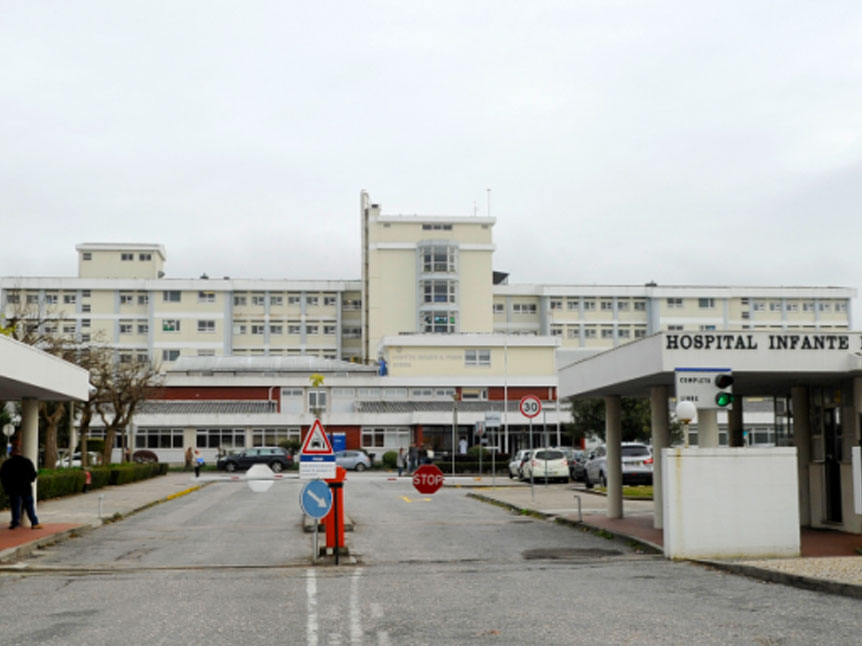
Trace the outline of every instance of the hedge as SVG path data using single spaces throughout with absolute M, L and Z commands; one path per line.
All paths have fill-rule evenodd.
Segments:
M 168 463 L 153 463 L 151 464 L 134 464 L 112 465 L 104 467 L 95 467 L 90 469 L 91 479 L 90 490 L 109 486 L 126 484 L 166 474 L 168 470 Z M 85 472 L 79 468 L 72 469 L 44 470 L 37 475 L 37 497 L 38 501 L 78 494 L 83 492 L 85 481 Z M 0 509 L 7 509 L 10 504 L 4 491 L 0 488 Z

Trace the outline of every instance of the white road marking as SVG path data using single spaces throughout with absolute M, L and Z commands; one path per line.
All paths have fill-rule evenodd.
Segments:
M 317 592 L 316 577 L 314 569 L 308 569 L 306 573 L 307 579 L 306 585 L 307 599 L 307 619 L 306 634 L 307 646 L 317 646 L 318 640 Z
M 359 582 L 363 572 L 361 568 L 355 571 L 351 576 L 350 607 L 350 644 L 356 646 L 362 644 L 363 634 L 361 620 L 361 612 L 359 598 Z

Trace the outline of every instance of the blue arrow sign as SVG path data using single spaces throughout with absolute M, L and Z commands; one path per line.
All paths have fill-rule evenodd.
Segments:
M 300 499 L 301 507 L 305 514 L 313 518 L 318 519 L 322 518 L 327 515 L 331 508 L 333 500 L 331 491 L 327 483 L 322 480 L 309 480 L 301 490 Z

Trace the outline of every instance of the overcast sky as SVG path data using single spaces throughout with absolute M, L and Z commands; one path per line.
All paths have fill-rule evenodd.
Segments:
M 386 214 L 487 215 L 496 217 L 494 266 L 516 283 L 821 285 L 862 286 L 862 2 L 848 1 L 585 1 L 270 1 L 0 0 L 0 206 L 5 233 L 0 275 L 74 275 L 79 242 L 152 242 L 166 245 L 168 277 L 210 276 L 345 279 L 360 278 L 359 192 L 365 188 Z M 853 327 L 862 325 L 856 303 Z

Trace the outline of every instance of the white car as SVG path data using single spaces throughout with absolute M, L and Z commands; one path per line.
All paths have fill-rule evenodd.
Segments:
M 530 454 L 530 450 L 519 450 L 509 463 L 508 468 L 510 478 L 522 478 L 521 466 Z
M 568 461 L 563 450 L 546 448 L 536 450 L 533 454 L 524 464 L 522 477 L 526 480 L 532 478 L 533 480 L 540 479 L 549 481 L 552 480 L 559 480 L 563 482 L 569 482 L 569 476 Z
M 623 442 L 621 446 L 622 478 L 624 484 L 652 484 L 653 478 L 653 457 L 649 446 L 643 443 L 631 442 Z M 591 453 L 585 465 L 585 488 L 590 488 L 595 484 L 601 484 L 607 486 L 606 446 L 599 446 Z

